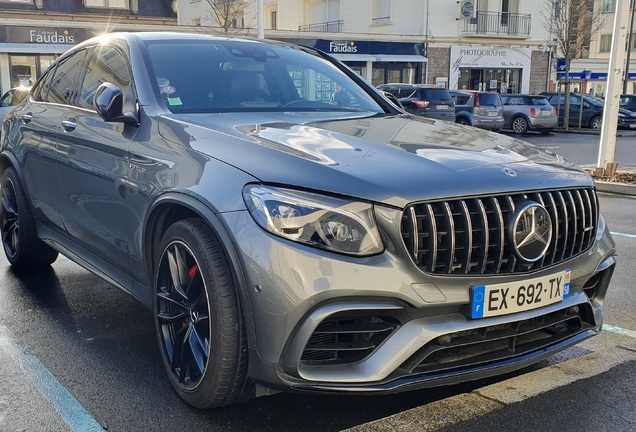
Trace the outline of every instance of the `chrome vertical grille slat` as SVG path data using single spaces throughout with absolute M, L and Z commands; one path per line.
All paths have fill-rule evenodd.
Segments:
M 595 241 L 598 222 L 598 202 L 595 191 L 590 187 L 570 190 L 536 191 L 503 195 L 468 198 L 413 204 L 403 211 L 402 236 L 406 247 L 414 261 L 422 271 L 435 274 L 506 274 L 526 272 L 554 265 L 587 251 Z M 545 207 L 552 221 L 552 237 L 545 255 L 537 262 L 526 262 L 516 254 L 510 233 L 514 228 L 515 210 L 525 206 L 527 202 L 535 202 Z

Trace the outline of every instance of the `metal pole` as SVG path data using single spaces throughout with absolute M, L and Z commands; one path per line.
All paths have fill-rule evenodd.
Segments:
M 631 0 L 631 17 L 629 25 L 628 41 L 627 48 L 626 58 L 625 75 L 623 86 L 623 94 L 627 94 L 628 92 L 629 73 L 630 63 L 630 55 L 632 48 L 632 37 L 634 18 L 635 17 L 634 12 L 635 12 L 636 0 Z
M 257 5 L 257 37 L 260 39 L 264 39 L 264 15 L 263 6 L 264 0 L 258 0 Z
M 606 96 L 603 111 L 603 122 L 601 131 L 599 151 L 597 167 L 604 168 L 606 164 L 614 161 L 616 138 L 616 131 L 620 98 L 620 85 L 624 70 L 623 65 L 625 54 L 625 50 L 627 26 L 627 21 L 629 17 L 628 2 L 623 0 L 617 0 L 612 41 L 608 71 L 608 80 Z

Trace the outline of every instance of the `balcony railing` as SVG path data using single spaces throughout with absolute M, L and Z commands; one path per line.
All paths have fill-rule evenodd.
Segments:
M 490 35 L 503 35 L 521 37 L 529 37 L 531 30 L 531 15 L 527 14 L 519 14 L 503 12 L 495 12 L 477 11 L 475 18 L 465 19 L 463 33 Z
M 299 26 L 298 29 L 299 32 L 326 32 L 337 33 L 342 32 L 343 20 L 336 21 L 332 21 Z

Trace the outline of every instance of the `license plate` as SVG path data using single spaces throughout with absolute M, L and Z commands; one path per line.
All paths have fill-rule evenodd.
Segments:
M 509 314 L 531 310 L 544 306 L 560 302 L 569 296 L 571 269 L 556 274 L 516 282 L 477 286 L 473 287 L 471 293 L 471 317 L 475 319 Z
M 550 110 L 542 110 L 541 113 L 542 115 L 547 116 L 551 115 L 552 113 L 552 111 Z
M 490 111 L 489 113 L 488 111 L 488 116 L 490 117 L 494 117 L 498 115 L 498 112 L 496 112 Z
M 445 105 L 438 105 L 438 109 L 446 110 L 450 107 L 449 106 Z

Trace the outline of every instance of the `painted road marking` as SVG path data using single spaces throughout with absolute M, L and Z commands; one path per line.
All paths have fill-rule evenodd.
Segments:
M 603 324 L 602 330 L 606 330 L 615 333 L 628 336 L 636 339 L 636 331 L 632 330 L 625 329 L 607 324 Z
M 636 238 L 636 235 L 623 233 L 615 232 L 610 232 L 611 235 L 616 236 L 631 238 Z
M 8 353 L 9 357 L 23 370 L 43 396 L 47 399 L 72 431 L 83 432 L 89 432 L 104 431 L 102 427 L 84 408 L 74 397 L 37 358 L 30 350 L 23 346 L 7 327 L 0 323 L 0 348 Z

